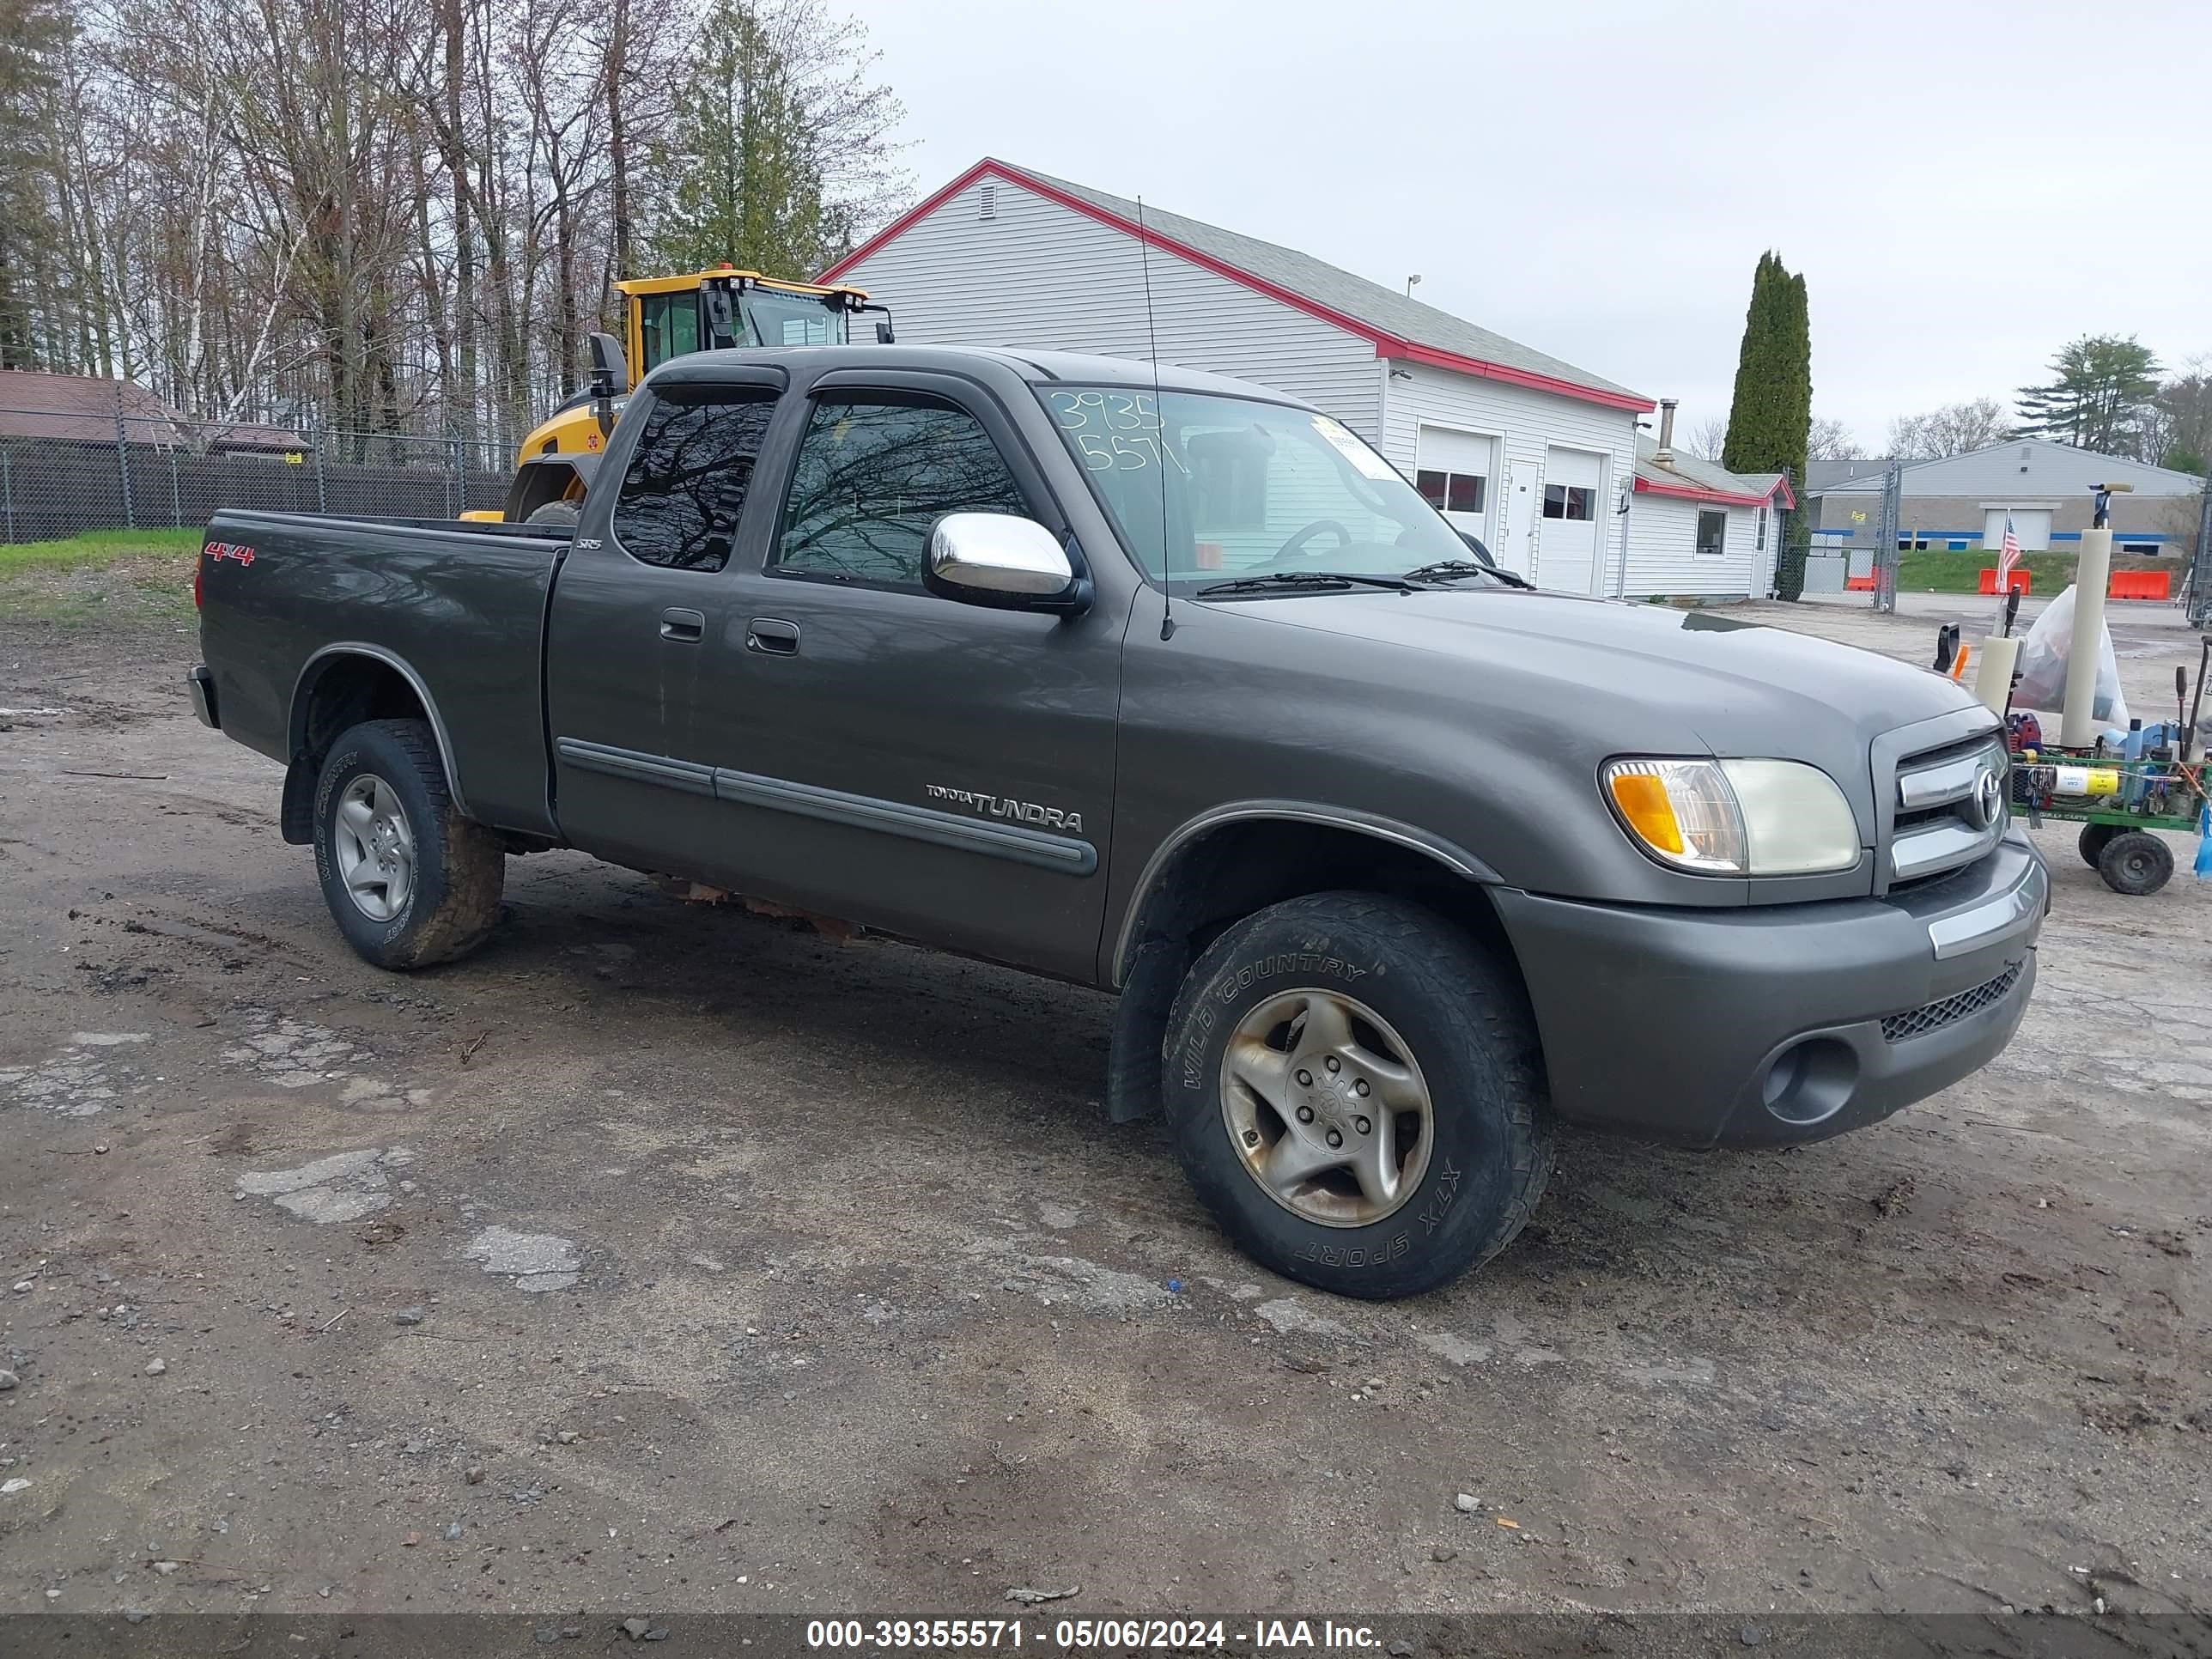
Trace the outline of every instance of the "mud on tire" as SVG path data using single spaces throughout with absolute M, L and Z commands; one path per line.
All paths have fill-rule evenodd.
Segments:
M 459 814 L 430 726 L 420 720 L 382 720 L 359 724 L 339 735 L 323 761 L 313 802 L 317 872 L 327 905 L 341 933 L 362 957 L 380 967 L 404 970 L 456 958 L 481 945 L 498 920 L 506 858 L 493 832 Z M 411 873 L 404 896 L 387 917 L 370 915 L 349 890 L 339 842 L 338 811 L 348 793 L 366 779 L 388 786 L 412 845 Z
M 1164 1101 L 1186 1172 L 1202 1200 L 1239 1247 L 1267 1267 L 1320 1289 L 1374 1300 L 1413 1295 L 1437 1288 L 1495 1256 L 1528 1222 L 1552 1169 L 1553 1137 L 1534 1017 L 1516 973 L 1443 919 L 1407 902 L 1347 890 L 1304 896 L 1275 904 L 1232 925 L 1204 953 L 1185 979 L 1170 1015 L 1164 1056 Z M 1224 1053 L 1241 1023 L 1263 1021 L 1298 992 L 1330 993 L 1360 1019 L 1370 1013 L 1402 1043 L 1429 1099 L 1430 1146 L 1419 1165 L 1401 1150 L 1409 1188 L 1388 1213 L 1364 1225 L 1313 1218 L 1272 1194 L 1250 1166 L 1224 1104 Z M 1294 1049 L 1301 1040 L 1294 1024 L 1281 1043 Z

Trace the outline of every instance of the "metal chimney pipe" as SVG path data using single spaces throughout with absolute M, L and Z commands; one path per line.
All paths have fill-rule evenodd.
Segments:
M 1671 398 L 1662 398 L 1660 402 L 1660 427 L 1654 461 L 1661 465 L 1671 465 L 1674 460 L 1673 444 L 1674 425 L 1678 400 Z

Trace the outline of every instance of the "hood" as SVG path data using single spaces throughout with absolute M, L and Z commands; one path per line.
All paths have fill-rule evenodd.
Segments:
M 1458 660 L 1467 667 L 1469 688 L 1504 684 L 1542 690 L 1559 714 L 1571 719 L 1583 710 L 1598 716 L 1618 698 L 1680 724 L 1716 755 L 1803 757 L 1831 749 L 1844 726 L 1862 763 L 1876 735 L 1975 704 L 1961 685 L 1870 652 L 1723 615 L 1485 586 L 1401 595 L 1382 591 L 1277 597 L 1237 603 L 1237 609 L 1291 628 L 1346 636 Z

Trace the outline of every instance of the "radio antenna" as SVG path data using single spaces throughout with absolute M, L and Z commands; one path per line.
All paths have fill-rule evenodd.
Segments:
M 1172 578 L 1167 495 L 1169 483 L 1166 465 L 1164 409 L 1160 384 L 1156 323 L 1149 270 L 1149 236 L 1142 196 L 1137 196 L 1136 202 L 1148 337 L 1155 397 L 1155 455 L 1160 483 L 1164 599 L 1160 637 L 1163 641 L 1171 639 L 1176 627 L 1172 609 Z

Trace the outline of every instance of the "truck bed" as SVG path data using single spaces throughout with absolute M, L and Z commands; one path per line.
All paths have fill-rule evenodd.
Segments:
M 549 834 L 548 768 L 543 735 L 542 637 L 545 605 L 568 539 L 524 525 L 225 511 L 210 521 L 202 564 L 202 636 L 224 732 L 273 758 L 288 763 L 301 745 L 302 693 L 337 660 L 366 658 L 383 663 L 410 682 L 426 705 L 454 778 L 466 780 L 468 815 L 505 830 Z

